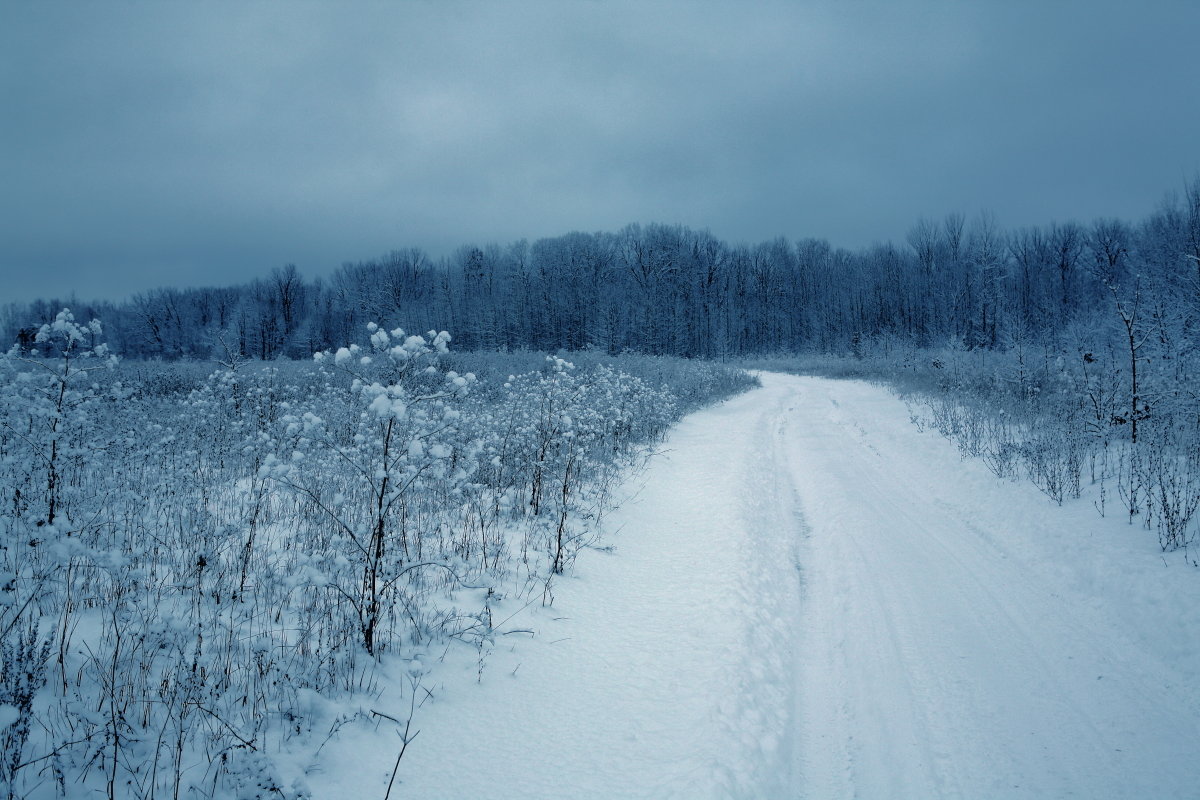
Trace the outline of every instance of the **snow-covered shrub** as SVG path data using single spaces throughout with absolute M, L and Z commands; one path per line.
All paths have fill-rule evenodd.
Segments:
M 449 354 L 449 335 L 367 329 L 363 343 L 323 354 L 316 362 L 196 364 L 123 362 L 119 369 L 86 371 L 110 363 L 92 330 L 64 316 L 41 353 L 15 352 L 0 362 L 0 630 L 5 650 L 0 679 L 0 742 L 5 780 L 17 796 L 33 791 L 128 796 L 304 796 L 303 786 L 282 783 L 273 762 L 279 752 L 317 747 L 330 726 L 331 704 L 372 695 L 388 658 L 410 658 L 432 645 L 462 641 L 483 651 L 494 638 L 492 609 L 510 589 L 534 596 L 595 537 L 615 478 L 688 407 L 745 384 L 737 370 L 691 373 L 682 359 L 570 357 L 521 354 Z
M 431 502 L 457 497 L 474 467 L 469 453 L 456 446 L 456 432 L 461 416 L 458 406 L 476 380 L 472 374 L 440 373 L 431 363 L 436 354 L 447 351 L 450 335 L 431 331 L 428 337 L 407 334 L 401 329 L 386 331 L 370 324 L 370 351 L 355 345 L 317 354 L 315 360 L 345 374 L 350 381 L 350 401 L 341 408 L 327 404 L 281 417 L 283 450 L 259 470 L 319 509 L 322 525 L 311 534 L 323 547 L 308 554 L 321 559 L 326 587 L 348 604 L 367 654 L 377 656 L 397 634 L 397 613 L 402 613 L 405 588 L 420 580 L 419 570 L 440 568 L 457 579 L 458 573 L 444 549 L 426 550 L 426 532 L 420 523 Z
M 544 535 L 552 573 L 559 573 L 587 534 L 569 529 L 573 520 L 600 517 L 612 475 L 609 468 L 622 463 L 636 445 L 652 440 L 675 420 L 675 397 L 663 389 L 651 387 L 640 379 L 601 364 L 584 373 L 564 358 L 548 356 L 541 370 L 512 376 L 479 400 L 472 412 L 484 459 L 479 470 L 479 481 L 487 496 L 486 516 L 494 523 L 505 513 L 510 517 L 528 517 L 530 529 L 537 528 L 540 520 L 551 520 L 536 536 Z M 522 560 L 529 562 L 529 535 L 522 541 Z
M 22 752 L 30 731 L 33 698 L 47 675 L 47 657 L 56 639 L 60 650 L 65 648 L 73 618 L 73 572 L 87 567 L 85 555 L 98 534 L 100 488 L 90 474 L 106 444 L 99 432 L 103 390 L 91 373 L 113 367 L 115 360 L 101 341 L 102 325 L 96 320 L 81 326 L 66 308 L 37 332 L 33 350 L 11 349 L 0 364 L 4 373 L 0 391 L 0 471 L 5 489 L 4 513 L 0 515 L 0 647 L 5 661 L 0 681 L 0 705 L 5 711 L 0 733 L 5 784 L 12 787 L 23 764 Z

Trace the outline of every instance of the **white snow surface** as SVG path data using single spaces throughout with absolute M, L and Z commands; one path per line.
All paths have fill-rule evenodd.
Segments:
M 915 429 L 902 402 L 882 388 L 863 383 L 763 374 L 763 387 L 683 420 L 644 471 L 628 479 L 624 504 L 608 518 L 610 551 L 587 550 L 555 585 L 553 605 L 536 603 L 501 623 L 495 648 L 483 658 L 465 646 L 423 656 L 437 665 L 433 694 L 412 719 L 418 734 L 401 761 L 392 798 L 861 798 L 1010 797 L 1155 798 L 1200 797 L 1200 573 L 1179 554 L 1159 554 L 1154 535 L 1115 517 L 1101 518 L 1086 499 L 1058 507 L 1028 483 L 1000 481 L 934 433 Z M 400 743 L 390 723 L 375 730 L 348 728 L 328 743 L 305 778 L 316 797 L 383 797 Z M 405 719 L 409 700 L 398 690 L 383 694 L 374 708 Z

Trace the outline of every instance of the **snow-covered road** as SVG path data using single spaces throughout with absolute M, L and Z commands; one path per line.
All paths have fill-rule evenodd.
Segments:
M 1029 485 L 999 482 L 978 464 L 961 461 L 952 444 L 912 426 L 902 403 L 882 389 L 864 384 L 767 374 L 762 388 L 685 419 L 636 483 L 641 490 L 612 516 L 614 552 L 588 551 L 557 587 L 552 608 L 533 607 L 507 625 L 537 631 L 508 637 L 478 667 L 451 659 L 445 684 L 415 720 L 422 733 L 405 755 L 394 797 L 487 798 L 1200 797 L 1200 575 L 1177 558 L 1166 563 L 1154 552 L 1153 535 L 1097 515 L 1085 502 L 1059 509 Z M 344 796 L 373 795 L 395 759 L 395 740 L 357 734 L 326 750 L 362 764 L 362 789 Z M 348 786 L 325 786 L 319 773 L 309 777 L 316 795 Z
M 1079 551 L 1106 546 L 1102 526 L 1153 548 L 1153 535 L 1120 523 L 1106 526 L 1091 508 L 1059 509 L 1029 485 L 999 484 L 977 464 L 963 464 L 950 444 L 898 423 L 895 400 L 869 386 L 783 379 L 768 383 L 789 408 L 804 409 L 799 417 L 787 413 L 779 469 L 797 488 L 810 533 L 801 554 L 805 565 L 797 700 L 796 796 L 812 797 L 1196 797 L 1200 792 L 1200 761 L 1194 756 L 1200 725 L 1194 654 L 1191 665 L 1174 663 L 1126 630 L 1131 611 L 1144 624 L 1156 625 L 1155 608 L 1117 609 L 1138 599 L 1108 595 L 1100 581 L 1082 585 L 1062 574 L 1088 558 Z M 1184 573 L 1177 601 L 1196 603 L 1199 576 L 1176 559 L 1172 572 Z M 1111 554 L 1110 569 L 1138 568 L 1118 559 L 1155 560 L 1136 551 Z M 1200 630 L 1180 627 L 1177 634 L 1195 639 Z M 1163 579 L 1142 570 L 1146 581 Z

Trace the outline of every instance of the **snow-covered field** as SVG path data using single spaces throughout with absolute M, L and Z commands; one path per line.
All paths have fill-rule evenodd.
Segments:
M 1200 575 L 1180 553 L 1161 555 L 1152 537 L 1117 518 L 1100 518 L 1087 499 L 1058 507 L 1031 485 L 998 481 L 979 463 L 963 462 L 951 443 L 911 426 L 903 402 L 871 384 L 764 374 L 763 387 L 684 419 L 644 471 L 628 480 L 625 504 L 609 518 L 611 551 L 585 551 L 554 588 L 553 604 L 497 608 L 498 635 L 491 650 L 453 649 L 426 654 L 425 662 L 444 661 L 428 677 L 391 796 L 427 798 L 806 797 L 1196 797 L 1200 789 Z M 400 747 L 394 723 L 346 729 L 310 764 L 295 764 L 316 797 L 383 797 Z M 396 691 L 380 697 L 374 709 L 405 720 L 410 698 Z

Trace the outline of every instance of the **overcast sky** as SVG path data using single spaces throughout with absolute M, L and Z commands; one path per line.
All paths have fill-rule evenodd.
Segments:
M 1200 168 L 1200 2 L 945 0 L 805 2 L 227 2 L 0 0 L 0 301 L 64 295 L 116 298 L 159 285 L 218 285 L 244 281 L 291 262 L 308 278 L 400 247 L 419 246 L 439 256 L 464 243 L 507 242 L 581 230 L 616 230 L 630 222 L 682 223 L 733 242 L 814 236 L 850 248 L 902 238 L 918 217 L 989 210 L 1003 227 L 1109 216 L 1139 219 Z

